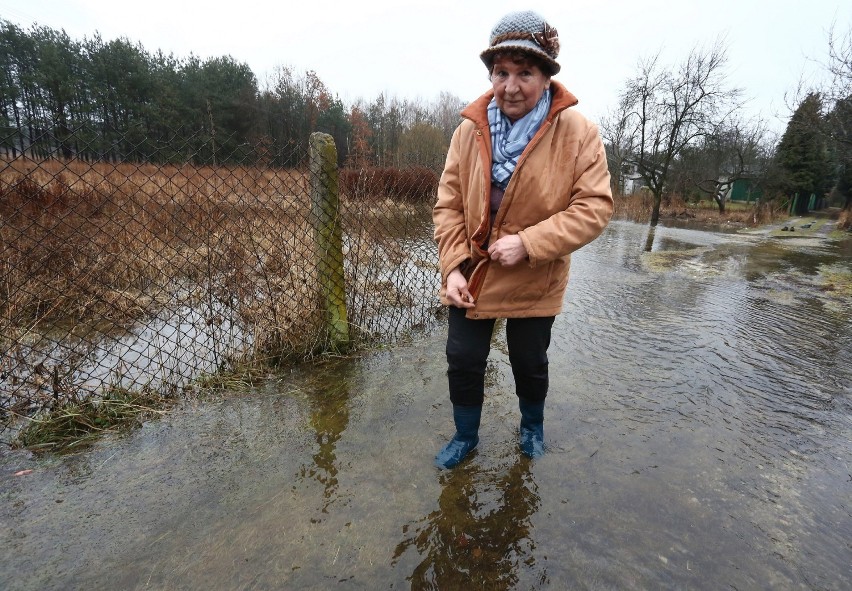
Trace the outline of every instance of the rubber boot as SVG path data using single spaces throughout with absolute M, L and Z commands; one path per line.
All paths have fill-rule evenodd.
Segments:
M 520 447 L 523 454 L 530 458 L 538 458 L 544 454 L 543 417 L 544 407 L 544 401 L 540 402 L 529 402 L 519 397 L 519 407 L 521 412 L 520 435 Z
M 442 469 L 448 469 L 458 465 L 479 443 L 478 431 L 481 417 L 482 406 L 467 406 L 453 405 L 453 415 L 456 428 L 456 432 L 452 439 L 440 450 L 435 459 L 435 465 Z

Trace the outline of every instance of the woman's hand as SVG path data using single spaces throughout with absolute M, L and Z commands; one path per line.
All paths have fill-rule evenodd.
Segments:
M 491 260 L 497 262 L 503 266 L 513 266 L 527 259 L 528 254 L 523 242 L 518 235 L 509 235 L 499 239 L 489 246 L 488 251 Z
M 473 308 L 475 305 L 474 300 L 468 289 L 468 283 L 464 276 L 458 268 L 450 272 L 447 278 L 447 283 L 446 296 L 452 305 L 459 308 Z

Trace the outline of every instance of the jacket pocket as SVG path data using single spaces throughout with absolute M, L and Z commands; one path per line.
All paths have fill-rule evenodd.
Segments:
M 493 288 L 502 302 L 502 306 L 509 310 L 518 310 L 523 309 L 546 297 L 549 291 L 553 267 L 553 262 L 547 265 L 533 268 L 523 264 L 516 267 L 505 268 L 498 266 L 491 270 L 495 275 L 489 279 L 489 291 Z

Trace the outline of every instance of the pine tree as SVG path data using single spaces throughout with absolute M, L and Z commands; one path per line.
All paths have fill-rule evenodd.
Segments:
M 832 165 L 823 130 L 825 121 L 821 113 L 822 107 L 821 95 L 817 93 L 809 93 L 804 99 L 792 116 L 778 147 L 776 158 L 779 168 L 782 172 L 781 187 L 784 192 L 792 197 L 797 194 L 806 197 L 813 194 L 823 197 L 832 183 Z M 806 213 L 807 200 L 801 199 L 796 213 Z

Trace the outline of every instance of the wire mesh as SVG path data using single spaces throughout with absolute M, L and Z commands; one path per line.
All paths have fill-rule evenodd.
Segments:
M 292 168 L 277 167 L 257 156 L 269 147 L 240 145 L 244 165 L 231 153 L 224 164 L 198 164 L 197 153 L 212 148 L 196 141 L 191 145 L 171 145 L 139 152 L 125 152 L 120 160 L 69 158 L 62 152 L 48 153 L 5 149 L 0 158 L 0 432 L 25 416 L 116 389 L 151 389 L 173 395 L 203 375 L 223 371 L 247 360 L 303 359 L 329 348 L 328 333 L 318 286 L 318 266 L 324 255 L 316 246 L 307 154 L 289 154 L 276 160 L 306 163 Z M 353 344 L 391 340 L 432 322 L 437 308 L 437 254 L 431 235 L 431 210 L 438 174 L 424 166 L 405 169 L 340 170 L 340 207 L 347 316 Z M 62 138 L 62 145 L 79 145 L 80 138 Z

